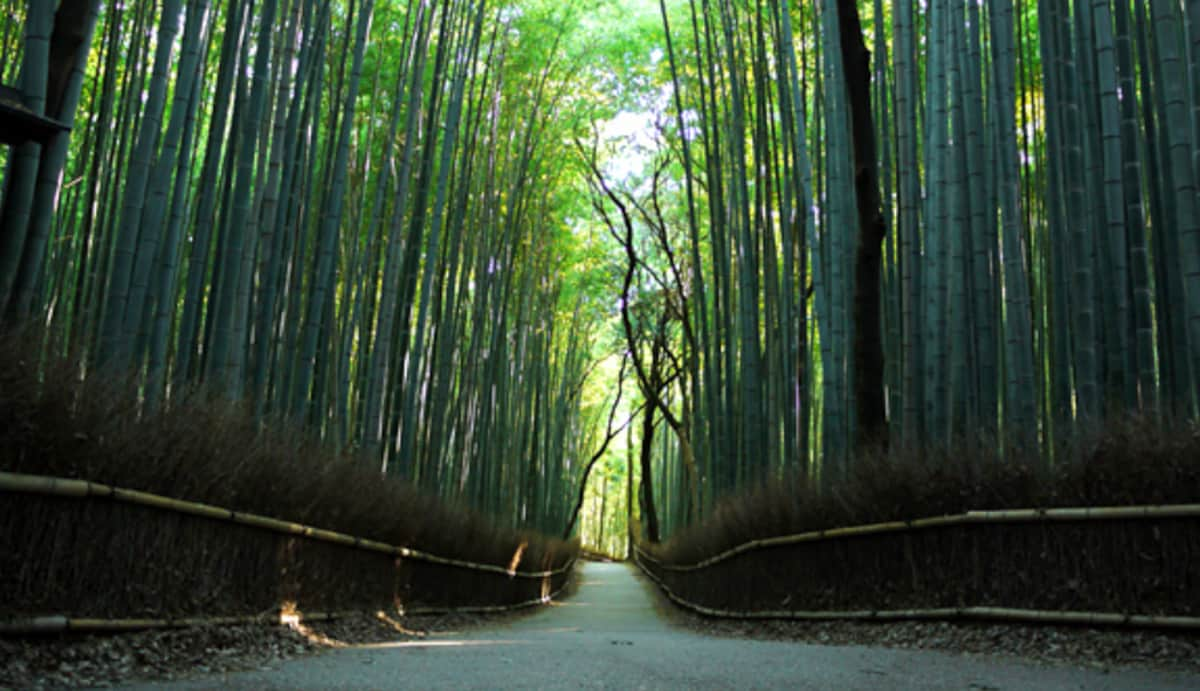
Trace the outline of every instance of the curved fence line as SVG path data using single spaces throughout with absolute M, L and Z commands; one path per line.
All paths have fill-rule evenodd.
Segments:
M 159 495 L 80 480 L 4 472 L 0 472 L 0 491 L 72 498 L 97 497 L 248 526 L 289 535 L 294 535 L 339 545 L 437 564 L 522 578 L 539 579 L 561 575 L 574 567 L 576 561 L 574 557 L 558 569 L 539 571 L 523 571 L 497 566 L 444 557 L 410 548 L 357 537 L 342 533 L 244 512 L 235 511 L 201 503 L 174 499 Z
M 1081 522 L 1086 521 L 1200 517 L 1200 504 L 1179 504 L 1175 505 L 1041 509 L 1030 509 L 975 511 L 951 515 L 925 518 L 908 521 L 895 521 L 821 530 L 749 541 L 692 564 L 668 564 L 646 552 L 637 544 L 634 549 L 646 560 L 665 570 L 676 571 L 691 571 L 703 569 L 741 554 L 759 549 L 820 541 L 889 533 L 911 532 L 926 529 L 974 524 L 990 524 L 1044 522 Z
M 664 593 L 671 601 L 684 608 L 705 616 L 732 619 L 782 619 L 816 621 L 844 620 L 870 621 L 936 620 L 941 621 L 964 620 L 1008 621 L 1022 623 L 1112 626 L 1193 630 L 1200 629 L 1200 617 L 1143 615 L 1101 612 L 1039 610 L 982 606 L 896 610 L 857 610 L 835 611 L 775 610 L 739 611 L 712 608 L 689 601 L 676 593 L 637 557 L 643 554 L 639 547 L 634 549 L 635 563 Z
M 317 622 L 333 620 L 363 614 L 360 610 L 328 613 L 286 613 L 281 611 L 258 615 L 203 617 L 106 619 L 94 618 L 77 618 L 60 615 L 51 615 L 0 620 L 0 635 L 27 634 L 46 634 L 68 632 L 112 632 L 154 629 L 185 628 L 201 626 L 226 626 L 244 624 Z M 568 586 L 569 580 L 556 591 L 546 596 L 508 605 L 484 606 L 469 606 L 457 608 L 424 608 L 404 609 L 400 614 L 404 616 L 439 615 L 453 613 L 501 613 L 523 609 L 548 603 L 559 596 Z

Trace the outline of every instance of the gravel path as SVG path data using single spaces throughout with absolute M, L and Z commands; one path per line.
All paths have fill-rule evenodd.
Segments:
M 528 688 L 597 688 L 982 689 L 1200 689 L 1200 674 L 1125 669 L 1111 672 L 1065 665 L 1047 666 L 987 657 L 860 646 L 829 646 L 786 641 L 745 640 L 708 636 L 670 624 L 660 613 L 661 599 L 628 565 L 588 563 L 582 569 L 582 582 L 577 595 L 540 613 L 492 627 L 460 633 L 444 632 L 421 639 L 353 646 L 315 656 L 283 662 L 256 672 L 216 675 L 180 683 L 172 688 L 205 689 L 331 689 L 444 688 L 467 689 Z M 132 688 L 162 688 L 155 684 Z

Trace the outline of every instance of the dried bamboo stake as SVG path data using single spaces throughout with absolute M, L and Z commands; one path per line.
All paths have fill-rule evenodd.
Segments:
M 121 502 L 238 524 L 284 534 L 300 536 L 320 541 L 432 563 L 520 578 L 537 579 L 560 575 L 574 568 L 577 558 L 573 557 L 558 569 L 537 571 L 520 571 L 506 567 L 444 557 L 401 546 L 392 545 L 300 524 L 195 502 L 174 499 L 141 491 L 117 488 L 108 485 L 80 480 L 0 472 L 0 491 L 72 498 L 107 498 Z
M 1195 630 L 1200 629 L 1200 617 L 1040 610 L 983 606 L 895 610 L 808 611 L 802 610 L 773 610 L 737 611 L 712 608 L 687 600 L 676 593 L 638 558 L 641 550 L 636 550 L 634 561 L 643 572 L 662 589 L 669 599 L 682 607 L 706 616 L 738 619 L 842 620 L 877 621 L 920 620 L 987 620 L 1031 623 Z
M 968 525 L 1043 522 L 1078 522 L 1108 520 L 1132 520 L 1200 517 L 1200 504 L 1180 504 L 1176 505 L 1112 507 L 970 511 L 962 514 L 925 518 L 909 521 L 895 521 L 814 531 L 803 533 L 752 540 L 692 564 L 667 564 L 634 545 L 643 558 L 671 571 L 689 571 L 702 569 L 741 554 L 759 549 L 804 543 L 890 533 L 903 533 L 934 528 Z

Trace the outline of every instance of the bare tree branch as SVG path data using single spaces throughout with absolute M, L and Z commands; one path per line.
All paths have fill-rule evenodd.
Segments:
M 593 468 L 606 452 L 610 444 L 636 417 L 645 407 L 644 403 L 637 408 L 619 425 L 614 428 L 613 423 L 623 395 L 623 385 L 626 377 L 629 355 L 623 356 L 618 381 L 618 389 L 617 394 L 609 411 L 606 427 L 606 436 L 598 450 L 591 456 L 584 469 L 580 482 L 577 499 L 563 534 L 563 539 L 569 539 L 578 519 L 579 514 L 585 499 L 587 483 Z

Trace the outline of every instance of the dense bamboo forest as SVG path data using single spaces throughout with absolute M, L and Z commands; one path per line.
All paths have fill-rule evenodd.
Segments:
M 1194 419 L 1200 390 L 1200 2 L 1177 0 L 575 0 L 0 0 L 0 84 L 15 86 L 24 110 L 72 126 L 71 132 L 1 150 L 6 166 L 0 237 L 0 314 L 6 328 L 37 324 L 47 353 L 79 353 L 80 376 L 131 377 L 146 416 L 195 395 L 240 407 L 266 425 L 295 425 L 389 474 L 518 526 L 553 534 L 580 532 L 594 549 L 623 554 L 630 515 L 653 541 L 703 517 L 734 492 L 799 474 L 832 491 L 865 452 L 913 453 L 970 440 L 985 452 L 958 460 L 969 467 L 1004 463 L 1017 452 L 1060 464 L 1074 441 L 1119 418 Z

